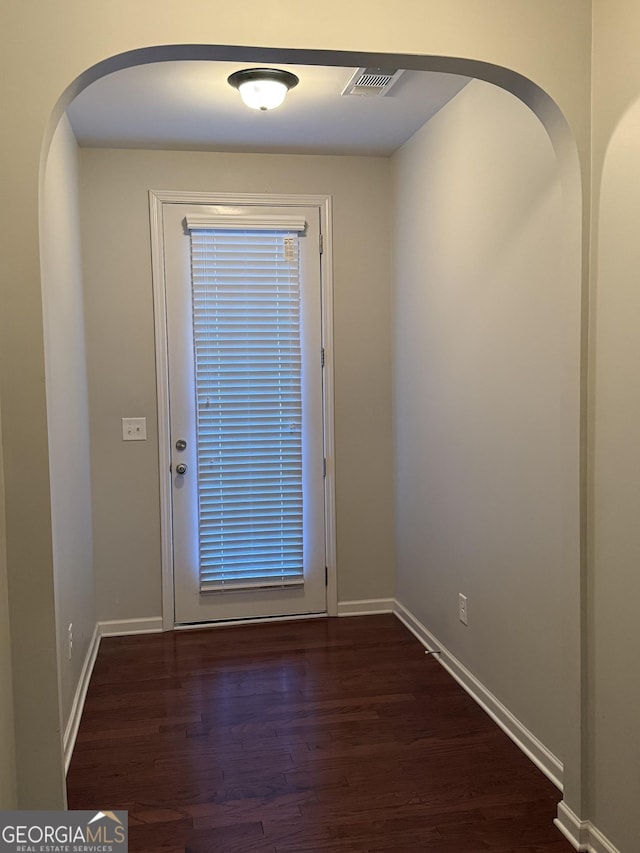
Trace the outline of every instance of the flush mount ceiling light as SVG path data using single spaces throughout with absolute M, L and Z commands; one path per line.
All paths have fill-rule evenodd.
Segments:
M 238 71 L 228 77 L 228 83 L 238 90 L 243 101 L 249 108 L 266 111 L 279 106 L 283 102 L 288 90 L 295 87 L 300 80 L 297 76 L 284 70 L 269 68 L 251 68 Z

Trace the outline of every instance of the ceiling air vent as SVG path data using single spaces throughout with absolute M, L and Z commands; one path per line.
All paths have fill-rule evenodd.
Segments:
M 359 68 L 351 78 L 342 92 L 342 96 L 362 96 L 366 97 L 385 96 L 403 73 L 403 70 L 396 69 L 392 70 L 377 68 Z

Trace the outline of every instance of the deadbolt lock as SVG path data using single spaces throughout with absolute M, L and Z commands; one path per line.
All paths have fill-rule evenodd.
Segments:
M 188 469 L 187 465 L 183 463 L 180 463 L 176 465 L 176 472 L 178 475 L 182 475 L 186 474 Z

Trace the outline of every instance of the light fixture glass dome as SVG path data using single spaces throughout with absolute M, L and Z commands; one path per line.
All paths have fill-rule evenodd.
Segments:
M 275 108 L 281 105 L 285 98 L 287 91 L 287 87 L 282 83 L 272 80 L 254 80 L 243 83 L 238 87 L 240 95 L 244 103 L 249 107 L 253 109 L 266 110 Z
M 228 79 L 229 84 L 238 89 L 243 102 L 250 108 L 260 110 L 269 110 L 277 107 L 282 104 L 289 89 L 297 85 L 299 81 L 296 75 L 279 69 L 261 68 L 253 68 L 239 71 L 231 75 Z

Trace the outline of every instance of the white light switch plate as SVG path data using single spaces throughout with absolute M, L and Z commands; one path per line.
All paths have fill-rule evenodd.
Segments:
M 142 417 L 138 418 L 122 418 L 122 437 L 123 441 L 132 441 L 145 440 L 147 439 L 146 418 Z

